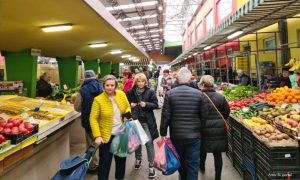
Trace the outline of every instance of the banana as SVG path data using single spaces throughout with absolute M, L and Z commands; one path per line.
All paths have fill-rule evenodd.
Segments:
M 295 58 L 291 58 L 289 62 L 286 64 L 284 65 L 287 67 L 293 67 L 296 62 L 296 59 Z
M 299 69 L 300 67 L 299 61 L 296 61 L 293 66 L 288 70 L 291 71 L 295 71 Z

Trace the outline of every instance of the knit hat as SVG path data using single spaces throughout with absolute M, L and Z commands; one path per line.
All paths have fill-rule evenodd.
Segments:
M 84 73 L 84 78 L 87 79 L 96 78 L 95 74 L 93 70 L 86 70 Z

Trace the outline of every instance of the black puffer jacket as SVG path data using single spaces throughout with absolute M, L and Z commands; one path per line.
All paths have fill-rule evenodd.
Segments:
M 131 111 L 133 119 L 139 119 L 137 118 L 141 116 L 141 112 L 144 119 L 148 125 L 150 131 L 151 137 L 152 135 L 152 140 L 156 139 L 159 136 L 158 131 L 156 121 L 153 110 L 158 108 L 158 101 L 156 95 L 154 91 L 147 87 L 146 87 L 145 91 L 142 94 L 142 98 L 141 96 L 142 101 L 146 102 L 146 105 L 143 109 L 142 107 L 138 105 L 134 108 L 132 108 L 132 111 Z M 140 103 L 136 90 L 136 87 L 134 87 L 127 92 L 127 96 L 129 103 L 136 103 L 136 104 Z
M 161 119 L 160 132 L 161 136 L 166 136 L 168 127 L 170 127 L 170 136 L 175 139 L 184 139 L 201 138 L 201 125 L 202 117 L 201 110 L 206 108 L 204 103 L 203 105 L 203 96 L 202 92 L 189 86 L 190 85 L 184 85 L 182 84 L 167 92 L 164 102 Z
M 224 120 L 220 116 L 211 103 L 207 98 L 208 97 L 204 97 L 204 102 L 206 105 L 207 109 L 202 111 L 202 112 L 204 119 L 202 126 L 203 126 L 202 131 L 202 148 L 204 148 L 206 152 L 224 152 L 228 150 L 228 144 L 226 128 Z M 205 93 L 209 96 L 211 100 L 222 114 L 225 119 L 228 118 L 228 117 L 230 113 L 230 109 L 228 104 L 224 96 L 218 93 L 213 90 L 203 90 L 203 93 Z

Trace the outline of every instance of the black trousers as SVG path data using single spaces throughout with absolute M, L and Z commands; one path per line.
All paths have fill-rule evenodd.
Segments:
M 99 147 L 99 163 L 98 180 L 108 180 L 109 178 L 110 169 L 113 156 L 114 156 L 116 166 L 115 177 L 117 179 L 124 179 L 126 162 L 126 158 L 119 157 L 114 155 L 110 153 L 110 149 L 111 143 L 114 137 L 115 136 L 112 136 L 109 142 L 104 144 Z
M 222 153 L 220 152 L 218 153 L 213 153 L 214 158 L 215 172 L 215 180 L 221 180 L 222 164 L 223 166 L 222 159 Z M 205 163 L 207 155 L 207 151 L 206 153 L 203 149 L 201 149 L 200 154 L 200 167 L 205 167 Z

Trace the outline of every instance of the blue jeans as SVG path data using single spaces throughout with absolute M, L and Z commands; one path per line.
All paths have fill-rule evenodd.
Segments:
M 180 178 L 182 180 L 198 180 L 199 161 L 200 155 L 200 148 L 201 142 L 200 138 L 190 139 L 172 139 L 171 137 L 172 142 L 176 149 L 180 157 L 180 160 L 181 166 L 179 170 Z
M 98 180 L 107 180 L 109 179 L 109 175 L 113 154 L 110 153 L 110 149 L 111 143 L 114 137 L 115 136 L 112 136 L 109 142 L 104 144 L 99 147 L 99 163 Z M 125 158 L 116 156 L 114 156 L 116 166 L 115 177 L 117 179 L 124 179 L 126 162 L 126 156 Z

